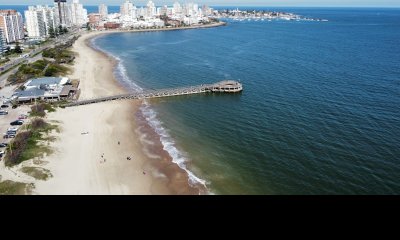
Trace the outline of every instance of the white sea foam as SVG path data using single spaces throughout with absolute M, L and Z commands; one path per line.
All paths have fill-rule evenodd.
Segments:
M 91 39 L 91 46 L 95 49 L 102 52 L 115 59 L 117 63 L 117 64 L 114 70 L 114 74 L 118 80 L 128 88 L 131 90 L 138 92 L 142 92 L 144 88 L 142 88 L 129 78 L 127 71 L 123 63 L 123 60 L 117 56 L 113 55 L 112 53 L 101 48 L 95 43 L 96 38 L 92 38 L 94 39 Z
M 206 189 L 206 181 L 194 175 L 186 166 L 187 160 L 183 154 L 176 148 L 175 143 L 168 133 L 166 129 L 162 125 L 161 121 L 158 120 L 156 112 L 151 108 L 147 101 L 143 101 L 143 105 L 141 106 L 140 110 L 148 123 L 159 136 L 164 150 L 172 157 L 172 161 L 178 165 L 182 169 L 186 171 L 189 177 L 189 183 L 193 186 L 197 184 L 202 184 Z M 99 51 L 103 52 L 108 55 L 112 57 L 117 61 L 117 65 L 114 71 L 114 74 L 117 78 L 119 80 L 130 89 L 141 93 L 144 89 L 137 85 L 133 80 L 129 78 L 125 67 L 123 63 L 123 60 L 109 52 L 102 49 L 95 44 L 95 37 L 91 42 L 92 47 Z M 144 150 L 146 155 L 151 158 L 156 158 L 156 156 L 152 154 L 145 148 Z
M 168 152 L 168 154 L 172 157 L 172 161 L 178 165 L 179 167 L 187 172 L 189 177 L 189 183 L 192 185 L 200 184 L 206 187 L 206 181 L 194 175 L 186 166 L 187 160 L 183 154 L 176 148 L 175 143 L 168 133 L 166 129 L 162 125 L 162 123 L 158 120 L 156 112 L 150 108 L 150 105 L 145 101 L 140 109 L 143 115 L 146 119 L 155 132 L 160 136 L 160 140 L 163 146 L 163 149 Z

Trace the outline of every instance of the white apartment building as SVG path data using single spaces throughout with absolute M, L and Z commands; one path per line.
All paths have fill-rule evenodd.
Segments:
M 179 2 L 175 2 L 173 5 L 173 14 L 182 14 L 182 8 Z
M 79 0 L 73 0 L 72 4 L 67 6 L 70 8 L 71 16 L 71 24 L 77 26 L 81 26 L 87 23 L 88 21 L 87 10 L 83 8 L 83 5 L 79 3 Z
M 101 15 L 102 19 L 106 19 L 108 16 L 108 7 L 104 4 L 100 4 L 99 7 L 99 14 Z
M 24 38 L 24 36 L 23 19 L 21 14 L 15 10 L 0 10 L 0 28 L 2 28 L 5 39 L 7 43 L 11 43 L 16 42 Z
M 0 55 L 3 55 L 6 49 L 6 42 L 3 29 L 1 27 L 0 30 Z
M 153 1 L 150 0 L 147 4 L 147 17 L 152 18 L 156 16 L 157 14 L 157 10 Z
M 54 11 L 60 25 L 65 26 L 63 27 L 68 27 L 72 26 L 72 21 L 71 17 L 72 13 L 71 12 L 71 8 L 69 4 L 67 4 L 66 0 L 54 0 L 54 6 L 55 10 Z
M 55 8 L 46 6 L 30 6 L 25 12 L 26 25 L 29 38 L 34 39 L 39 39 L 47 37 L 49 34 L 49 29 L 51 28 L 56 29 L 59 24 L 57 17 L 55 13 Z
M 134 4 L 130 1 L 128 0 L 124 2 L 120 7 L 120 12 L 121 16 L 131 16 Z

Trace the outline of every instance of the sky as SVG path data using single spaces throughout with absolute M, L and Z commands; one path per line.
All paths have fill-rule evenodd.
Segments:
M 180 2 L 196 2 L 200 4 L 207 4 L 213 6 L 283 6 L 304 7 L 315 6 L 328 7 L 332 6 L 337 7 L 341 6 L 354 7 L 352 6 L 361 7 L 400 7 L 400 0 L 177 0 Z M 45 4 L 52 5 L 53 0 L 1 0 L 0 5 L 30 5 Z M 108 5 L 119 5 L 126 0 L 80 0 L 81 3 L 85 5 L 97 5 L 101 3 L 104 3 Z M 152 0 L 157 6 L 165 4 L 170 5 L 176 0 Z M 144 5 L 148 0 L 130 0 L 136 5 Z M 72 2 L 72 0 L 67 1 Z

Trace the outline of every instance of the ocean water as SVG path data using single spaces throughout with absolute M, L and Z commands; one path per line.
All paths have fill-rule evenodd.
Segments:
M 199 179 L 203 180 L 211 193 L 220 194 L 400 194 L 400 9 L 307 9 L 299 8 L 284 10 L 315 18 L 329 19 L 328 22 L 257 21 L 231 22 L 225 27 L 196 30 L 143 33 L 121 33 L 101 37 L 95 40 L 96 45 L 119 58 L 129 80 L 144 89 L 151 89 L 209 83 L 225 79 L 240 80 L 244 85 L 244 93 L 231 95 L 214 94 L 168 98 L 149 101 L 147 108 L 152 110 L 152 116 L 148 121 L 155 121 L 165 148 Z
M 267 9 L 289 11 L 309 17 L 327 19 L 329 22 L 263 21 L 229 22 L 228 26 L 218 28 L 165 32 L 137 33 L 120 33 L 99 37 L 93 41 L 96 46 L 113 55 L 120 61 L 114 73 L 133 91 L 208 83 L 229 79 L 240 80 L 244 86 L 244 93 L 229 95 L 214 94 L 167 98 L 148 101 L 140 110 L 157 133 L 166 150 L 180 166 L 190 173 L 192 183 L 203 183 L 211 193 L 218 194 L 400 194 L 400 9 L 315 8 Z

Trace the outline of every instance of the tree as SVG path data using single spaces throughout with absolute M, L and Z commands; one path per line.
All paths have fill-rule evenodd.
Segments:
M 15 53 L 22 53 L 22 51 L 21 47 L 20 47 L 18 42 L 17 41 L 16 46 L 14 50 Z
M 62 35 L 63 33 L 63 29 L 61 25 L 58 27 L 58 31 L 59 35 Z
M 55 30 L 52 25 L 51 27 L 50 25 L 49 30 L 50 39 L 51 38 L 55 38 L 56 34 Z
M 66 34 L 64 33 L 68 33 L 68 31 L 66 27 L 63 28 L 63 33 Z

